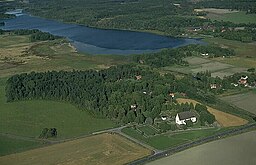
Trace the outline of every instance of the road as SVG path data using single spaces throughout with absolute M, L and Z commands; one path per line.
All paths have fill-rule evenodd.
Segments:
M 195 146 L 205 143 L 223 138 L 229 136 L 242 133 L 247 131 L 253 128 L 256 128 L 256 123 L 251 123 L 253 124 L 248 124 L 244 126 L 234 129 L 223 132 L 215 135 L 204 138 L 191 142 L 177 146 L 161 152 L 159 152 L 153 155 L 140 159 L 134 161 L 130 163 L 129 164 L 129 165 L 133 165 L 144 164 L 147 162 L 151 161 L 164 157 L 172 155 L 176 153 L 192 147 Z
M 256 123 L 251 123 L 235 129 L 229 130 L 226 131 L 215 135 L 204 138 L 191 142 L 186 143 L 166 150 L 158 150 L 138 140 L 123 133 L 121 130 L 128 126 L 123 126 L 109 129 L 96 132 L 90 134 L 77 137 L 63 140 L 56 140 L 42 139 L 30 137 L 26 137 L 22 136 L 9 134 L 5 133 L 0 133 L 1 136 L 4 136 L 16 139 L 24 140 L 29 141 L 43 142 L 49 144 L 54 144 L 79 139 L 104 133 L 117 133 L 126 138 L 140 145 L 153 151 L 154 153 L 151 155 L 134 161 L 130 163 L 129 164 L 129 165 L 133 165 L 144 164 L 147 162 L 155 160 L 164 157 L 172 155 L 176 153 L 192 147 L 195 146 L 205 143 L 223 138 L 229 136 L 242 133 L 254 128 L 256 128 Z

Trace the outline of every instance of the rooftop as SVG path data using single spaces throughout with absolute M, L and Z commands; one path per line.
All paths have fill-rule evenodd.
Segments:
M 181 120 L 188 119 L 196 116 L 194 112 L 190 111 L 186 111 L 184 112 L 178 113 L 180 121 Z

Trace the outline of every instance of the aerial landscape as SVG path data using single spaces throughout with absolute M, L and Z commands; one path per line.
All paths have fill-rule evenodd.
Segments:
M 79 0 L 0 0 L 0 165 L 99 165 L 144 164 L 159 165 L 180 164 L 195 165 L 256 165 L 256 7 L 256 1 L 250 0 Z

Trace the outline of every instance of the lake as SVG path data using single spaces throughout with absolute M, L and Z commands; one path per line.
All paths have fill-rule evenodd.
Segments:
M 191 44 L 203 44 L 203 42 L 199 39 L 176 38 L 163 36 L 144 32 L 138 32 L 122 30 L 108 30 L 93 28 L 91 28 L 81 25 L 64 23 L 53 20 L 46 19 L 25 14 L 20 10 L 16 11 L 8 12 L 8 14 L 15 14 L 16 18 L 12 19 L 4 20 L 6 26 L 0 27 L 5 30 L 26 29 L 38 29 L 44 32 L 48 32 L 54 35 L 62 36 L 68 38 L 78 51 L 87 53 L 88 54 L 111 54 L 120 55 L 139 54 L 143 53 L 156 52 L 164 48 L 172 48 L 186 45 Z

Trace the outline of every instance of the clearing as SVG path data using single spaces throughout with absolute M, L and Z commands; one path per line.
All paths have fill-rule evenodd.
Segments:
M 124 164 L 143 157 L 151 154 L 151 151 L 138 145 L 119 135 L 115 134 L 102 134 L 98 135 L 58 144 L 53 145 L 28 151 L 21 153 L 4 156 L 0 158 L 0 164 L 3 165 L 17 164 L 22 165 L 32 164 L 35 165 L 47 164 L 70 165 L 80 165 L 89 164 L 93 165 L 100 164 L 110 165 L 119 164 Z
M 256 93 L 252 91 L 253 92 L 243 93 L 241 94 L 228 96 L 221 98 L 222 100 L 227 102 L 233 105 L 250 112 L 256 114 Z
M 208 106 L 207 105 L 207 110 L 212 114 L 214 115 L 217 121 L 221 126 L 225 127 L 238 126 L 243 125 L 248 123 L 248 121 L 244 119 L 234 115 L 217 110 Z M 193 103 L 194 105 L 198 103 L 200 104 L 200 103 L 194 100 L 190 99 L 179 98 L 176 100 L 180 103 L 184 103 L 188 102 L 189 103 Z
M 255 152 L 256 154 L 256 147 L 251 147 L 256 145 L 255 136 L 256 138 L 256 131 L 252 131 L 254 132 L 250 132 L 223 139 L 198 146 L 191 148 L 181 152 L 175 154 L 149 163 L 149 165 L 159 165 L 157 164 L 166 165 L 172 164 L 179 165 L 184 165 L 182 164 L 191 165 L 203 165 L 205 164 L 210 165 L 223 164 L 230 165 L 228 164 L 236 165 L 240 165 L 244 164 L 249 165 L 255 165 L 256 161 Z

